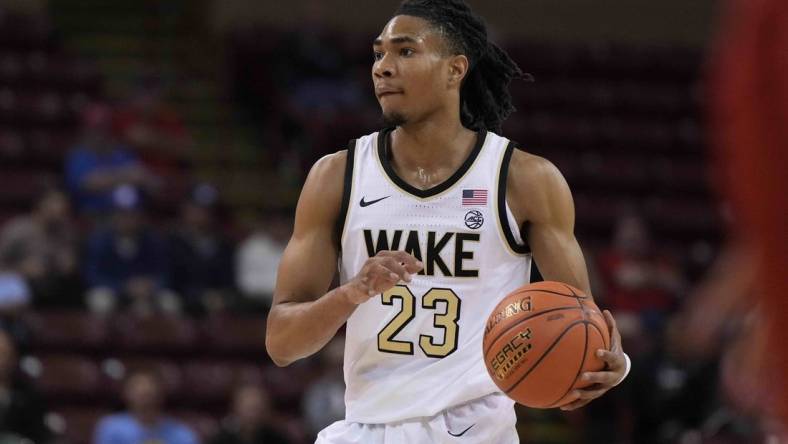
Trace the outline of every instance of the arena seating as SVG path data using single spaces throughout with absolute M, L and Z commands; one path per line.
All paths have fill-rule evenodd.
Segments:
M 54 422 L 63 426 L 60 430 L 64 437 L 78 443 L 87 442 L 92 430 L 87 425 L 91 420 L 120 406 L 122 381 L 127 375 L 138 370 L 154 370 L 163 378 L 166 392 L 176 416 L 189 422 L 206 438 L 215 431 L 220 417 L 226 412 L 233 389 L 244 383 L 260 383 L 269 388 L 286 412 L 293 414 L 298 408 L 303 386 L 286 383 L 296 377 L 305 382 L 309 380 L 310 365 L 285 370 L 274 367 L 264 352 L 264 317 L 230 316 L 201 320 L 171 317 L 136 318 L 128 315 L 116 315 L 109 318 L 73 311 L 38 311 L 27 315 L 27 324 L 30 328 L 30 347 L 21 364 L 24 373 L 40 390 L 59 419 Z
M 579 235 L 591 245 L 604 243 L 616 218 L 634 207 L 646 216 L 657 234 L 665 236 L 686 258 L 693 243 L 719 241 L 719 221 L 708 191 L 704 158 L 704 140 L 698 119 L 698 52 L 680 49 L 639 49 L 611 47 L 559 48 L 543 45 L 509 44 L 512 55 L 537 81 L 515 83 L 513 91 L 518 111 L 505 126 L 504 133 L 521 143 L 522 148 L 550 158 L 565 174 L 575 193 Z M 315 375 L 315 365 L 307 361 L 282 370 L 269 361 L 264 351 L 265 319 L 259 316 L 225 315 L 200 319 L 165 316 L 141 318 L 126 314 L 103 317 L 80 312 L 34 310 L 27 317 L 31 340 L 22 360 L 23 370 L 44 394 L 51 409 L 50 425 L 71 443 L 88 443 L 97 418 L 120 407 L 120 382 L 131 370 L 154 367 L 162 375 L 176 415 L 193 425 L 204 438 L 211 435 L 226 410 L 232 388 L 243 382 L 262 382 L 272 394 L 286 428 L 296 435 L 303 432 L 298 416 L 303 389 Z M 33 18 L 17 17 L 0 27 L 0 186 L 0 223 L 24 210 L 41 186 L 61 181 L 62 160 L 77 131 L 78 115 L 83 105 L 101 94 L 101 79 L 95 66 L 61 50 L 47 28 Z M 244 66 L 244 73 L 236 73 L 236 82 L 253 79 L 254 88 L 243 92 L 266 103 L 264 125 L 274 125 L 276 115 L 289 115 L 308 140 L 301 166 L 307 168 L 319 156 L 343 147 L 347 141 L 375 128 L 378 111 L 371 99 L 359 110 L 312 116 L 289 111 L 268 62 L 277 59 L 278 42 L 284 40 L 285 32 L 267 28 L 231 41 L 234 66 Z M 368 47 L 338 43 L 351 70 L 365 71 L 369 62 Z M 289 146 L 282 145 L 281 128 L 273 126 L 276 136 L 259 140 L 266 152 L 260 156 L 277 160 Z M 251 187 L 241 181 L 236 201 L 228 202 L 236 209 L 262 204 L 243 192 Z M 278 178 L 274 163 L 265 171 L 249 170 L 249 175 Z M 357 86 L 369 94 L 367 77 Z M 174 183 L 184 189 L 188 178 L 181 178 Z M 369 41 L 366 35 L 342 41 Z

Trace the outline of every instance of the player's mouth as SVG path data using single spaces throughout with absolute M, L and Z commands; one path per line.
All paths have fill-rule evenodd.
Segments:
M 394 95 L 403 94 L 403 91 L 399 89 L 388 87 L 382 87 L 376 89 L 376 94 L 379 99 L 385 97 Z

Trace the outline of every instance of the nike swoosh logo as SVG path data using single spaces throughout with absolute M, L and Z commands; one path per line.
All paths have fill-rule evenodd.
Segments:
M 474 426 L 476 425 L 474 424 L 473 424 L 458 434 L 455 434 L 450 431 L 448 431 L 448 434 L 454 437 L 460 437 L 462 436 Z
M 360 202 L 360 206 L 362 207 L 366 207 L 372 205 L 385 199 L 391 196 L 387 196 L 371 201 L 365 201 L 363 196 Z

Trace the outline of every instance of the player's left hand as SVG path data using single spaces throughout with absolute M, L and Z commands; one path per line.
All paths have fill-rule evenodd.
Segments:
M 595 399 L 601 396 L 620 382 L 625 375 L 626 369 L 626 361 L 621 344 L 621 337 L 612 314 L 608 310 L 604 310 L 603 314 L 609 329 L 611 341 L 610 350 L 606 350 L 600 349 L 596 351 L 598 357 L 607 363 L 604 371 L 594 372 L 587 372 L 582 374 L 580 378 L 593 384 L 583 389 L 576 389 L 573 394 L 574 400 L 560 407 L 561 410 L 568 411 L 574 410 L 583 406 Z

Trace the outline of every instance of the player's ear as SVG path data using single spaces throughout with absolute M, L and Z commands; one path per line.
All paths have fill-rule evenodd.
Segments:
M 467 74 L 469 69 L 469 59 L 464 55 L 455 55 L 450 58 L 448 66 L 449 70 L 449 85 L 459 87 Z

